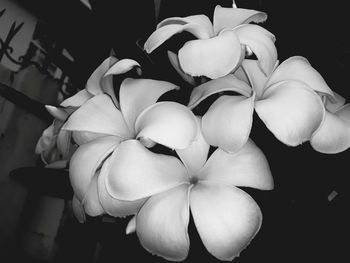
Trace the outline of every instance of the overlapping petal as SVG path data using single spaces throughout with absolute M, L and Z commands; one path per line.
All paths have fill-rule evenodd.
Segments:
M 146 198 L 143 198 L 132 201 L 128 201 L 120 200 L 112 196 L 108 191 L 106 185 L 107 179 L 106 179 L 110 171 L 111 165 L 112 156 L 105 160 L 101 169 L 98 178 L 98 192 L 99 198 L 101 205 L 106 213 L 112 216 L 118 217 L 122 217 L 136 214 L 139 210 L 146 200 Z
M 177 86 L 169 82 L 149 79 L 132 79 L 128 78 L 123 81 L 120 88 L 120 107 L 126 123 L 127 123 L 130 130 L 136 136 L 134 124 L 137 118 L 142 111 L 153 104 L 158 100 L 160 96 L 169 91 L 173 89 L 177 89 Z
M 136 231 L 140 241 L 144 248 L 153 254 L 159 255 L 169 260 L 176 261 L 184 260 L 187 256 L 189 249 L 189 239 L 187 231 L 189 220 L 189 203 L 188 199 L 189 185 L 182 185 L 162 193 L 152 196 L 141 209 L 137 215 L 136 224 Z
M 82 204 L 84 208 L 85 213 L 91 216 L 97 216 L 103 214 L 105 212 L 100 202 L 98 192 L 98 178 L 96 174 L 92 179 L 89 187 L 82 202 Z
M 124 138 L 129 138 L 131 135 L 131 133 L 125 122 L 121 112 L 117 109 L 109 96 L 105 94 L 101 94 L 95 96 L 84 104 L 69 117 L 62 129 L 73 131 L 83 131 L 95 133 L 99 133 L 109 135 L 113 135 L 118 136 Z
M 273 73 L 266 85 L 268 87 L 269 87 L 281 81 L 292 80 L 299 81 L 304 83 L 310 88 L 322 94 L 325 94 L 334 100 L 334 94 L 318 71 L 313 68 L 310 64 L 306 58 L 299 56 L 294 56 L 287 59 L 280 64 Z
M 85 89 L 82 90 L 78 92 L 74 95 L 64 100 L 60 105 L 62 107 L 79 107 L 83 104 L 88 100 L 94 96 L 94 95 Z
M 267 14 L 263 12 L 258 11 L 249 9 L 237 8 L 227 8 L 217 5 L 214 11 L 213 25 L 215 34 L 217 34 L 223 29 L 230 28 L 232 29 L 242 24 L 248 24 L 251 22 L 259 23 L 264 22 L 267 18 Z
M 187 74 L 181 69 L 180 64 L 178 59 L 178 55 L 171 51 L 168 51 L 168 57 L 170 62 L 174 68 L 177 72 L 184 80 L 192 85 L 195 85 L 196 83 L 193 77 Z
M 135 129 L 137 134 L 137 138 L 143 138 L 163 145 L 173 149 L 182 149 L 187 147 L 194 139 L 197 136 L 198 130 L 195 116 L 193 114 L 188 108 L 181 104 L 168 101 L 159 102 L 149 107 L 140 114 L 135 124 Z
M 234 75 L 230 74 L 223 77 L 217 79 L 211 80 L 194 88 L 191 94 L 189 103 L 188 104 L 188 108 L 192 109 L 205 99 L 214 94 L 225 91 L 231 91 L 236 92 L 245 96 L 248 97 L 250 96 L 252 92 L 251 87 L 247 85 L 244 81 L 237 79 Z
M 229 261 L 238 256 L 254 237 L 260 228 L 262 220 L 262 215 L 260 209 L 254 200 L 246 193 L 238 188 L 217 184 L 212 184 L 208 182 L 200 182 L 192 188 L 190 196 L 190 206 L 194 221 L 200 236 L 205 246 L 210 253 L 220 260 L 225 260 Z
M 212 154 L 204 166 L 198 174 L 200 175 L 200 179 L 206 181 L 220 183 L 229 186 L 249 187 L 264 190 L 272 190 L 274 185 L 269 165 L 263 152 L 256 146 L 252 140 L 248 140 L 246 144 L 238 151 L 230 154 L 224 151 L 219 148 Z
M 310 142 L 313 148 L 318 151 L 324 153 L 338 153 L 344 151 L 350 147 L 350 104 L 346 104 L 337 111 L 333 113 L 327 111 L 324 118 L 323 122 L 320 127 L 313 135 Z
M 242 25 L 234 29 L 239 39 L 240 43 L 246 45 L 251 49 L 258 59 L 259 65 L 262 70 L 267 76 L 271 74 L 273 70 L 277 60 L 277 51 L 274 43 L 275 41 L 275 36 L 264 28 L 257 25 L 245 24 L 247 25 Z
M 255 109 L 260 118 L 274 135 L 281 141 L 286 144 L 292 146 L 296 146 L 310 139 L 313 133 L 321 124 L 324 114 L 324 107 L 319 96 L 305 84 L 303 82 L 295 81 L 285 81 L 279 83 L 272 87 L 269 87 L 265 92 L 262 99 L 256 102 Z
M 236 34 L 230 30 L 226 30 L 215 37 L 208 39 L 191 40 L 185 43 L 183 47 L 179 51 L 179 61 L 182 69 L 188 74 L 192 76 L 206 76 L 212 79 L 215 79 L 226 75 L 235 69 L 238 64 L 242 59 L 242 53 L 240 41 Z
M 118 75 L 123 74 L 128 72 L 135 67 L 141 67 L 139 63 L 134 60 L 130 59 L 123 59 L 116 62 L 111 66 L 109 68 L 104 74 L 103 77 L 106 77 L 110 75 Z
M 121 143 L 117 149 L 114 152 L 111 158 L 111 166 L 105 181 L 106 186 L 108 193 L 117 199 L 131 201 L 154 195 L 182 184 L 188 182 L 188 175 L 186 170 L 181 161 L 174 157 L 166 155 L 153 153 L 146 148 L 137 140 L 129 140 Z
M 211 145 L 216 146 L 228 152 L 234 152 L 240 149 L 248 140 L 253 120 L 254 102 L 255 95 L 248 98 L 241 96 L 220 96 L 210 107 L 203 117 L 202 122 L 202 129 L 203 135 L 208 143 Z

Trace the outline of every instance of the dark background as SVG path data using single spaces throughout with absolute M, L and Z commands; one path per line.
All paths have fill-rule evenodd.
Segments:
M 251 137 L 267 156 L 275 181 L 275 190 L 266 192 L 249 189 L 245 189 L 257 202 L 261 207 L 264 217 L 262 228 L 254 240 L 235 262 L 315 262 L 321 260 L 327 262 L 343 262 L 345 257 L 349 217 L 346 211 L 349 206 L 347 185 L 349 150 L 335 155 L 322 154 L 312 150 L 308 142 L 294 149 L 278 142 L 255 115 Z M 75 85 L 83 85 L 90 74 L 109 54 L 109 49 L 113 47 L 118 58 L 130 57 L 139 60 L 147 66 L 148 60 L 134 42 L 145 40 L 155 27 L 153 1 L 120 1 L 92 0 L 93 14 L 79 5 L 77 1 L 66 0 L 56 1 L 35 0 L 29 1 L 17 0 L 45 22 L 56 39 L 66 47 L 75 59 L 75 64 L 71 74 L 75 76 Z M 318 1 L 288 1 L 242 0 L 236 2 L 239 7 L 254 9 L 267 12 L 269 18 L 262 26 L 274 33 L 277 39 L 276 44 L 280 61 L 295 55 L 304 55 L 323 76 L 332 89 L 345 97 L 350 98 L 348 79 L 350 74 L 348 26 L 345 1 L 332 1 L 324 4 Z M 128 220 L 118 218 L 115 223 L 102 223 L 102 218 L 88 218 L 88 222 L 82 226 L 73 219 L 68 222 L 60 237 L 62 245 L 58 252 L 57 262 L 94 262 L 93 257 L 97 241 L 99 245 L 99 262 L 166 262 L 148 253 L 139 243 L 136 235 L 125 236 L 124 230 Z M 218 2 L 224 6 L 230 5 L 231 1 L 187 0 L 162 0 L 160 18 L 204 13 L 211 17 L 213 8 Z M 217 262 L 214 258 L 205 250 L 191 220 L 189 229 L 191 242 L 190 254 L 185 262 Z M 326 199 L 333 190 L 339 194 L 330 202 Z

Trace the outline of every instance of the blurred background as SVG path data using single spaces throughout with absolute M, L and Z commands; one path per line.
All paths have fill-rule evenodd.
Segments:
M 140 47 L 154 29 L 157 23 L 164 18 L 204 13 L 211 17 L 215 5 L 230 6 L 232 1 L 196 0 L 130 0 L 126 1 L 102 0 L 0 0 L 0 262 L 113 262 L 138 261 L 166 262 L 161 259 L 151 255 L 141 247 L 135 235 L 125 236 L 124 231 L 128 220 L 107 217 L 89 218 L 86 224 L 80 225 L 72 214 L 70 205 L 71 191 L 67 172 L 47 171 L 35 153 L 35 145 L 42 132 L 53 121 L 44 108 L 45 104 L 57 105 L 61 101 L 84 87 L 86 81 L 96 67 L 113 52 L 118 58 L 132 58 L 147 64 L 147 58 Z M 264 216 L 263 226 L 254 241 L 234 262 L 252 262 L 257 259 L 272 262 L 303 262 L 327 259 L 331 262 L 341 262 L 345 251 L 349 217 L 345 212 L 349 206 L 349 195 L 345 178 L 348 174 L 349 150 L 336 155 L 326 155 L 313 151 L 308 144 L 295 148 L 290 148 L 278 142 L 256 117 L 252 133 L 253 140 L 267 155 L 275 180 L 276 190 L 269 192 L 262 192 L 246 189 L 261 206 Z M 280 62 L 293 55 L 305 56 L 322 75 L 332 89 L 346 98 L 350 98 L 350 42 L 345 2 L 335 1 L 325 4 L 318 1 L 300 1 L 237 0 L 236 4 L 240 7 L 268 12 L 268 20 L 261 25 L 276 35 L 276 43 Z M 191 245 L 190 254 L 186 261 L 217 262 L 203 247 L 191 221 L 190 226 Z

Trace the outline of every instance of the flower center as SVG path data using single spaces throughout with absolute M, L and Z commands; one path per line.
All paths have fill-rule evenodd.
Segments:
M 195 176 L 191 176 L 190 180 L 190 184 L 194 185 L 197 184 L 198 180 L 199 179 Z

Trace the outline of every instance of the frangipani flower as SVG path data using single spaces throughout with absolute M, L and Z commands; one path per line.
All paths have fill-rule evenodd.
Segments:
M 233 154 L 218 149 L 208 158 L 209 146 L 200 133 L 196 140 L 188 148 L 176 151 L 181 160 L 173 156 L 156 154 L 143 147 L 139 141 L 135 140 L 123 141 L 105 163 L 100 176 L 104 178 L 105 187 L 109 194 L 119 200 L 132 201 L 148 198 L 137 214 L 128 225 L 127 232 L 135 230 L 144 248 L 152 253 L 173 261 L 180 261 L 185 259 L 189 250 L 189 240 L 187 229 L 191 210 L 192 215 L 199 234 L 205 246 L 210 253 L 221 260 L 231 260 L 238 255 L 249 243 L 257 233 L 261 225 L 262 219 L 262 214 L 258 205 L 249 195 L 238 187 L 251 187 L 263 190 L 271 190 L 273 186 L 273 181 L 268 164 L 264 155 L 250 139 L 240 150 Z
M 190 109 L 194 107 L 211 94 L 225 90 L 236 91 L 243 96 L 223 96 L 214 102 L 203 117 L 202 129 L 205 137 L 209 143 L 220 147 L 225 150 L 233 152 L 243 145 L 248 138 L 252 123 L 252 114 L 254 109 L 265 124 L 278 140 L 290 146 L 296 146 L 311 139 L 312 135 L 320 126 L 324 117 L 325 111 L 320 94 L 334 101 L 334 95 L 322 77 L 309 63 L 305 58 L 295 56 L 288 59 L 278 66 L 276 62 L 275 68 L 271 75 L 267 77 L 261 70 L 256 60 L 243 60 L 241 69 L 237 73 L 241 80 L 232 75 L 210 81 L 193 89 L 189 105 Z M 235 133 L 237 122 L 240 128 L 239 132 L 246 136 L 237 137 Z M 249 91 L 249 84 L 252 89 Z
M 133 139 L 139 139 L 146 147 L 153 146 L 156 142 L 172 149 L 181 149 L 187 147 L 197 135 L 197 126 L 195 116 L 186 106 L 171 101 L 157 102 L 158 98 L 163 94 L 178 87 L 168 82 L 149 79 L 135 79 L 127 78 L 121 83 L 118 102 L 115 96 L 103 93 L 95 95 L 69 116 L 62 129 L 73 132 L 73 138 L 80 146 L 73 155 L 70 162 L 70 178 L 75 195 L 73 199 L 73 208 L 78 219 L 84 222 L 85 212 L 92 216 L 100 215 L 105 212 L 114 216 L 123 216 L 135 213 L 144 200 L 132 202 L 124 202 L 116 199 L 105 190 L 100 178 L 101 167 L 108 156 L 116 150 L 121 142 Z M 113 73 L 120 72 L 121 65 L 114 64 L 103 76 L 108 76 Z
M 270 74 L 277 59 L 277 52 L 274 44 L 275 40 L 275 36 L 265 29 L 255 24 L 248 24 L 251 22 L 259 23 L 265 21 L 267 17 L 265 13 L 253 10 L 237 8 L 234 4 L 232 8 L 224 8 L 220 6 L 216 6 L 212 23 L 208 17 L 204 15 L 196 15 L 185 17 L 173 17 L 165 19 L 158 24 L 157 28 L 147 40 L 144 47 L 149 54 L 174 35 L 186 31 L 194 35 L 197 39 L 186 42 L 178 52 L 178 63 L 176 58 L 172 52 L 169 56 L 172 63 L 179 72 L 183 71 L 191 76 L 204 76 L 214 79 L 227 75 L 239 66 L 246 53 L 254 53 L 258 59 L 259 65 L 265 74 Z M 190 76 L 188 81 L 191 82 Z M 181 69 L 176 66 L 179 65 Z

